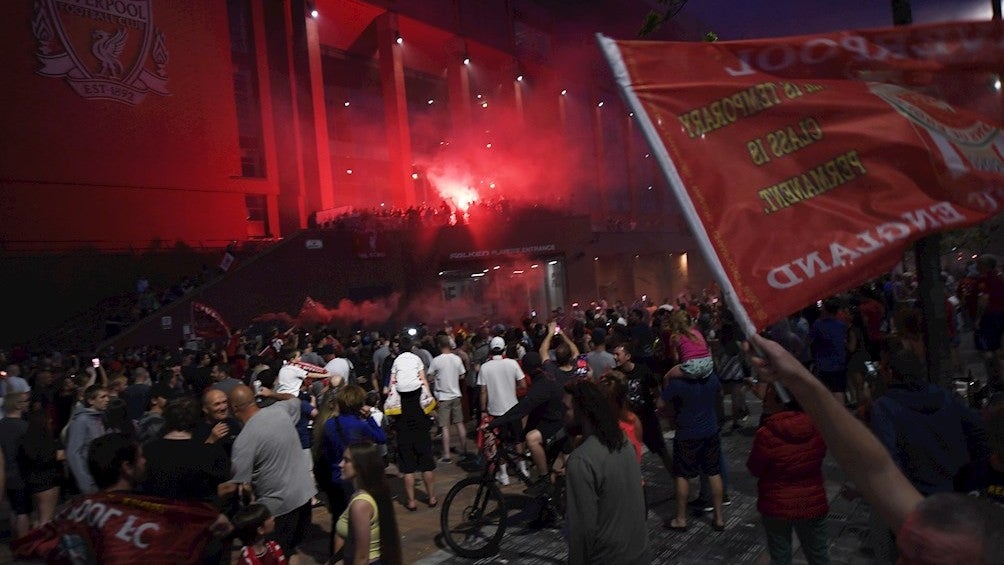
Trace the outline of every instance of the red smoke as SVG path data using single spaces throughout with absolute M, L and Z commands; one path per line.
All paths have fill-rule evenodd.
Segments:
M 342 323 L 346 324 L 361 323 L 366 327 L 376 327 L 384 324 L 398 307 L 401 293 L 394 293 L 387 297 L 356 303 L 344 298 L 339 301 L 336 306 L 329 308 L 321 302 L 308 297 L 296 320 L 297 325 L 308 326 L 318 324 Z

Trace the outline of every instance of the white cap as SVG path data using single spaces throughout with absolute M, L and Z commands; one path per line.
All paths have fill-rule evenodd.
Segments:
M 490 350 L 504 350 L 506 346 L 505 340 L 501 337 L 495 336 L 490 341 Z

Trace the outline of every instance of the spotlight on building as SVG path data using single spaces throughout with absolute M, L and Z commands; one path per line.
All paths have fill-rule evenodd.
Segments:
M 319 13 L 317 9 L 311 9 L 310 14 L 311 18 L 316 19 L 319 17 Z
M 563 89 L 560 93 L 561 96 L 566 96 L 567 94 L 567 89 Z
M 516 79 L 517 81 L 522 82 L 524 77 L 523 76 L 522 74 L 521 74 L 516 77 Z
M 604 106 L 604 102 L 602 101 L 597 104 L 597 107 L 602 108 Z
M 398 45 L 403 45 L 403 40 L 402 36 L 398 33 L 396 36 L 396 40 L 395 40 Z
M 470 59 L 468 56 L 464 56 L 463 60 L 463 64 L 466 65 L 470 65 Z

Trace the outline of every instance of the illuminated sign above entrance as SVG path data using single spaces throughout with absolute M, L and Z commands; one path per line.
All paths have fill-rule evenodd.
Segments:
M 474 259 L 490 257 L 512 257 L 552 252 L 556 252 L 556 245 L 552 243 L 548 244 L 521 247 L 485 250 L 479 250 L 449 253 L 448 259 L 455 260 Z
M 153 26 L 152 0 L 36 0 L 32 22 L 34 36 L 37 41 L 38 74 L 53 78 L 64 77 L 69 85 L 81 96 L 87 99 L 109 100 L 131 105 L 139 104 L 149 91 L 164 96 L 168 95 L 166 67 L 169 59 L 163 32 Z M 147 68 L 148 61 L 153 63 L 153 72 Z

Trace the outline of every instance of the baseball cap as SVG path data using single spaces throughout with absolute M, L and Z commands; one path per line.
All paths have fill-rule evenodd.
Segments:
M 501 337 L 496 336 L 491 339 L 489 346 L 491 350 L 496 350 L 503 351 L 506 346 L 505 340 Z

